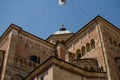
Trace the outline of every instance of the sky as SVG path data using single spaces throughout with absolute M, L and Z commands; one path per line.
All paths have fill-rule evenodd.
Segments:
M 2 35 L 5 30 L 9 27 L 9 25 L 13 23 L 13 24 L 17 25 L 23 29 L 24 30 L 30 33 L 43 39 L 45 39 L 56 32 L 60 28 L 63 23 L 67 29 L 74 33 L 81 29 L 82 27 L 88 23 L 98 15 L 102 16 L 104 18 L 117 27 L 120 28 L 120 0 L 66 0 L 66 4 L 63 6 L 62 6 L 58 4 L 58 0 L 0 0 L 0 35 Z

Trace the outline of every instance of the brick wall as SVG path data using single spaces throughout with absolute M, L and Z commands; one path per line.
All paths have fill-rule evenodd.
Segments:
M 119 43 L 120 45 L 119 41 L 120 43 L 120 33 L 119 29 L 118 29 L 107 23 L 103 22 L 102 21 L 101 26 L 100 28 L 102 33 L 104 46 L 105 50 L 106 59 L 107 65 L 108 73 L 110 80 L 119 80 L 118 77 L 118 72 L 117 69 L 118 71 L 116 64 L 115 59 L 119 57 L 120 57 L 120 48 Z
M 75 38 L 74 36 L 74 40 L 68 43 L 66 47 L 67 51 L 74 53 L 76 56 L 77 54 L 78 49 L 80 52 L 78 53 L 81 53 L 82 49 L 83 46 L 85 49 L 84 55 L 83 53 L 81 57 L 79 58 L 81 59 L 92 58 L 97 60 L 98 62 L 99 68 L 101 68 L 102 67 L 104 71 L 106 71 L 104 59 L 103 52 L 102 51 L 100 38 L 99 33 L 97 28 L 97 24 L 96 23 L 92 24 L 88 27 L 88 25 L 86 29 L 82 30 L 78 33 L 77 33 Z M 92 48 L 91 43 L 92 40 L 94 40 L 95 44 L 95 48 Z M 90 46 L 90 48 L 88 52 L 87 50 L 87 44 L 91 45 Z

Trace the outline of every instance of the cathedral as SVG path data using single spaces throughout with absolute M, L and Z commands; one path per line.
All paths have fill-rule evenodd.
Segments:
M 64 25 L 65 24 L 61 25 L 60 29 L 54 33 L 49 36 L 46 40 L 40 38 L 30 33 L 25 31 L 20 27 L 12 23 L 2 35 L 0 38 L 0 80 L 120 80 L 120 29 L 115 26 L 100 16 L 96 16 L 96 17 L 83 27 L 75 33 L 73 33 L 67 29 Z

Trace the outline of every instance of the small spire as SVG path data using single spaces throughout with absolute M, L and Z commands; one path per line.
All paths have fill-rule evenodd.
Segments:
M 61 28 L 58 30 L 62 31 L 66 31 L 66 27 L 65 29 L 64 24 L 62 24 Z
M 64 24 L 62 24 L 62 28 L 64 28 Z

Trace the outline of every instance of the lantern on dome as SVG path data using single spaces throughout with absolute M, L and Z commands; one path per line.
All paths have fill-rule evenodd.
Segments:
M 59 0 L 59 5 L 64 6 L 66 4 L 66 0 Z

